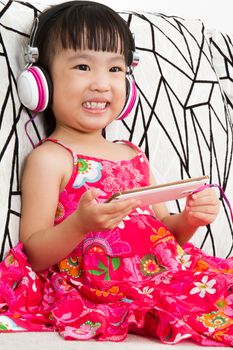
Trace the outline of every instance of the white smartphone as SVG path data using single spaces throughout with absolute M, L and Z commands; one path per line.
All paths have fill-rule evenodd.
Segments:
M 209 182 L 209 176 L 200 176 L 202 177 L 190 178 L 175 182 L 171 182 L 158 185 L 154 186 L 149 186 L 125 191 L 116 193 L 109 198 L 107 202 L 123 200 L 133 198 L 140 200 L 141 202 L 140 206 L 150 205 L 161 202 L 165 202 L 182 198 L 186 197 L 201 186 Z

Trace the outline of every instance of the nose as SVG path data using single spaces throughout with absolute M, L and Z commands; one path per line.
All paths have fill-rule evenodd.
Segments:
M 110 79 L 109 74 L 100 70 L 98 73 L 93 74 L 92 80 L 90 86 L 90 90 L 92 91 L 105 92 L 110 90 Z

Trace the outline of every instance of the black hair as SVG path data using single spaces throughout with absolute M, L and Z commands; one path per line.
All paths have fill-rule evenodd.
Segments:
M 89 49 L 99 51 L 117 52 L 120 47 L 120 52 L 124 55 L 125 59 L 126 65 L 130 66 L 132 62 L 132 53 L 135 49 L 133 36 L 125 20 L 113 10 L 107 6 L 96 2 L 88 1 L 71 1 L 53 6 L 42 13 L 39 17 L 39 23 L 37 31 L 35 35 L 35 41 L 34 46 L 37 46 L 39 51 L 39 58 L 37 64 L 43 67 L 49 73 L 53 58 L 60 50 L 70 48 L 76 50 L 81 49 Z M 44 111 L 44 121 L 45 131 L 47 136 L 54 131 L 56 124 L 55 118 L 51 106 Z

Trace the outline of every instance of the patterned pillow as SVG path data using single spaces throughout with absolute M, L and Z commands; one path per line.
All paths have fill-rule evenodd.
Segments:
M 210 176 L 212 182 L 219 183 L 225 190 L 228 196 L 233 193 L 233 182 L 228 179 L 233 176 L 232 153 L 232 129 L 215 72 L 213 69 L 208 44 L 205 38 L 202 21 L 186 20 L 176 17 L 168 17 L 159 14 L 141 13 L 121 13 L 135 33 L 136 45 L 141 57 L 140 65 L 135 70 L 135 77 L 140 93 L 140 99 L 133 113 L 124 122 L 114 122 L 106 131 L 107 137 L 114 139 L 130 139 L 141 147 L 146 153 L 156 174 L 158 181 L 170 181 L 205 174 Z M 23 53 L 25 42 L 28 38 L 33 17 L 47 5 L 37 3 L 36 8 L 28 3 L 4 0 L 0 2 L 0 91 L 2 98 L 0 102 L 0 144 L 0 176 L 1 180 L 0 195 L 0 235 L 1 259 L 11 246 L 17 242 L 20 211 L 20 175 L 25 157 L 32 148 L 23 127 L 30 117 L 21 105 L 16 92 L 16 78 L 24 66 Z M 214 224 L 198 231 L 193 241 L 210 254 L 226 257 L 232 253 L 233 241 L 232 242 L 233 230 L 226 204 L 222 202 L 220 215 Z M 39 117 L 30 126 L 29 132 L 35 143 L 44 135 Z M 183 200 L 169 204 L 172 211 L 179 211 L 183 205 Z
M 218 76 L 221 85 L 226 98 L 226 102 L 227 102 L 232 119 L 233 121 L 233 36 L 226 35 L 215 30 L 211 35 L 210 40 L 210 45 L 213 62 L 214 67 Z

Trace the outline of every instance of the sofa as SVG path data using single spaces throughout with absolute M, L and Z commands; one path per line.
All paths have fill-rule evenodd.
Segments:
M 209 175 L 211 183 L 220 185 L 225 192 L 231 206 L 233 206 L 233 36 L 206 28 L 201 20 L 186 19 L 158 13 L 141 12 L 137 13 L 123 10 L 119 12 L 128 23 L 135 36 L 136 48 L 140 55 L 140 65 L 133 71 L 140 98 L 131 114 L 125 120 L 113 122 L 106 130 L 106 137 L 110 139 L 128 139 L 141 147 L 148 157 L 154 173 L 159 183 L 204 175 Z M 21 105 L 17 94 L 16 85 L 17 77 L 24 67 L 24 47 L 29 37 L 31 25 L 34 17 L 47 6 L 44 2 L 33 4 L 29 2 L 1 0 L 0 5 L 0 182 L 0 260 L 4 258 L 8 250 L 17 243 L 20 214 L 20 177 L 25 158 L 35 144 L 45 136 L 40 114 L 27 125 L 28 138 L 24 127 L 31 118 L 30 112 Z M 3 348 L 9 350 L 26 346 L 30 349 L 72 349 L 77 347 L 81 349 L 93 346 L 98 349 L 120 348 L 129 349 L 170 349 L 172 345 L 162 344 L 154 339 L 148 339 L 130 334 L 124 343 L 105 343 L 93 341 L 83 342 L 66 342 L 55 333 L 17 333 L 0 333 L 0 343 Z M 192 239 L 193 243 L 211 255 L 227 258 L 233 256 L 233 225 L 229 208 L 222 195 L 218 192 L 220 203 L 220 212 L 215 222 L 198 230 Z M 167 203 L 170 212 L 174 213 L 182 210 L 185 200 L 175 200 Z M 201 348 L 202 347 L 183 340 L 177 347 Z M 5 321 L 0 315 L 0 325 Z

